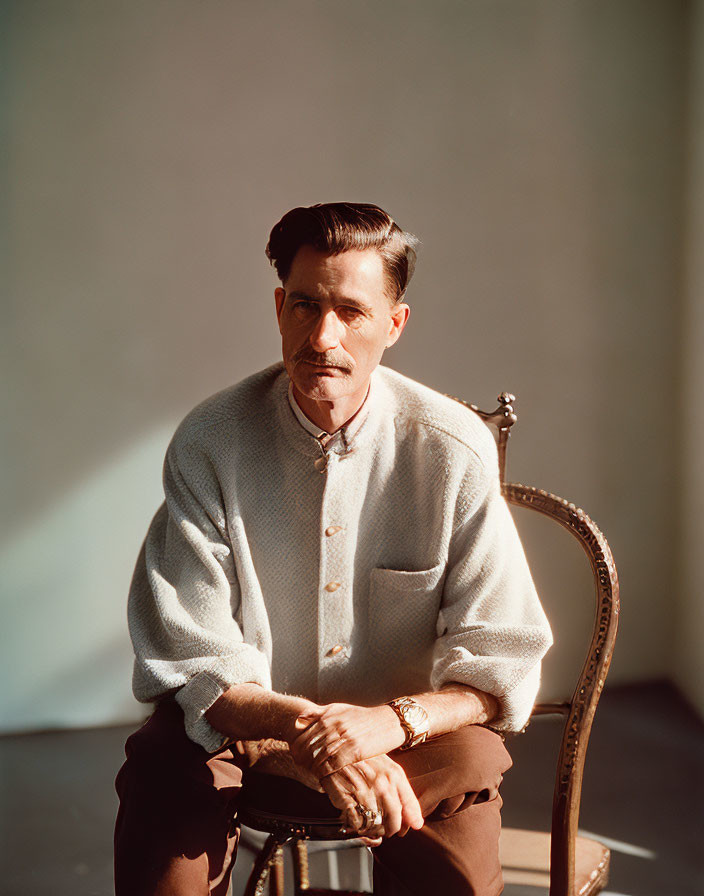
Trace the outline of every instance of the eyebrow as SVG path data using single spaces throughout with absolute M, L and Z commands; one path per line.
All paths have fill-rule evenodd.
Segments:
M 373 313 L 373 309 L 367 304 L 358 299 L 351 297 L 344 297 L 336 304 L 344 304 L 355 307 L 364 312 L 369 314 Z M 320 299 L 314 296 L 311 296 L 303 292 L 298 291 L 287 293 L 287 297 L 291 300 L 303 299 L 309 301 L 319 303 Z

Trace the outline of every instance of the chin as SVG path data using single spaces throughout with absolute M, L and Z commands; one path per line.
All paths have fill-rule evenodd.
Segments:
M 343 397 L 347 394 L 349 390 L 344 388 L 344 384 L 340 383 L 328 382 L 324 382 L 308 383 L 303 387 L 296 385 L 301 393 L 313 400 L 321 401 L 325 400 L 330 401 Z
M 321 401 L 325 400 L 329 401 L 341 398 L 348 394 L 352 391 L 347 377 L 337 375 L 309 376 L 302 377 L 298 376 L 293 378 L 294 385 L 300 393 L 312 400 Z

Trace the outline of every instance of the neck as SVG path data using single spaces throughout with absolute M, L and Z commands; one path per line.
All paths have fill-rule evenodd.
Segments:
M 365 401 L 369 387 L 369 382 L 362 389 L 351 395 L 344 396 L 334 400 L 314 400 L 301 393 L 294 384 L 293 393 L 296 401 L 303 412 L 309 419 L 326 432 L 331 434 L 337 431 L 355 415 Z

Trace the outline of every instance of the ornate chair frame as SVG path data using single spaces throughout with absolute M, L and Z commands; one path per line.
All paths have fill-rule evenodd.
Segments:
M 617 572 L 612 554 L 604 535 L 584 511 L 564 499 L 540 489 L 505 480 L 507 445 L 511 430 L 517 419 L 513 406 L 515 399 L 510 393 L 501 392 L 495 412 L 487 412 L 456 398 L 499 432 L 497 441 L 502 494 L 510 505 L 530 508 L 556 521 L 577 539 L 589 559 L 596 591 L 596 616 L 589 650 L 570 701 L 562 703 L 537 703 L 531 717 L 557 714 L 565 717 L 554 788 L 550 834 L 506 829 L 502 830 L 502 859 L 507 865 L 505 853 L 513 848 L 540 854 L 549 838 L 549 896 L 591 896 L 603 889 L 608 879 L 609 850 L 595 841 L 577 837 L 582 781 L 588 742 L 594 716 L 611 660 L 617 631 L 619 608 L 619 590 Z M 289 845 L 293 854 L 295 894 L 311 896 L 365 896 L 359 892 L 309 888 L 307 840 L 354 841 L 351 836 L 329 822 L 288 818 L 244 809 L 238 820 L 249 827 L 270 834 L 257 857 L 244 896 L 262 896 L 266 879 L 271 870 L 271 891 L 274 896 L 283 896 L 283 847 Z M 577 851 L 585 853 L 590 865 L 576 880 Z M 331 844 L 330 848 L 340 848 L 343 844 Z M 540 865 L 539 854 L 535 867 Z
M 594 717 L 611 661 L 617 632 L 620 603 L 618 577 L 613 555 L 605 537 L 593 520 L 581 509 L 566 500 L 543 490 L 521 484 L 505 482 L 506 451 L 511 429 L 517 419 L 513 407 L 516 397 L 503 391 L 498 398 L 499 405 L 494 412 L 485 413 L 473 405 L 467 405 L 487 423 L 498 430 L 499 467 L 502 493 L 509 504 L 535 510 L 556 521 L 578 540 L 590 561 L 596 593 L 596 614 L 590 646 L 571 700 L 563 703 L 537 703 L 531 716 L 558 714 L 565 717 L 554 788 L 550 842 L 550 896 L 572 896 L 575 892 L 575 869 L 578 840 L 577 836 L 583 774 L 589 738 Z M 602 890 L 608 879 L 609 851 L 604 847 L 587 884 L 580 885 L 579 896 L 589 896 Z

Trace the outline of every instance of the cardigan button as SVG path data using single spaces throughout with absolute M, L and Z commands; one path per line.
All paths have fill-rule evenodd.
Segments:
M 330 649 L 327 653 L 328 656 L 334 656 L 341 652 L 344 648 L 344 646 L 340 644 L 337 644 Z
M 334 592 L 341 587 L 341 583 L 332 581 L 325 585 L 325 590 L 329 592 Z
M 323 456 L 316 459 L 314 463 L 315 468 L 320 472 L 325 472 L 327 465 L 327 457 Z
M 329 537 L 335 534 L 340 531 L 341 531 L 342 527 L 338 525 L 334 525 L 326 528 L 325 533 L 326 536 Z

